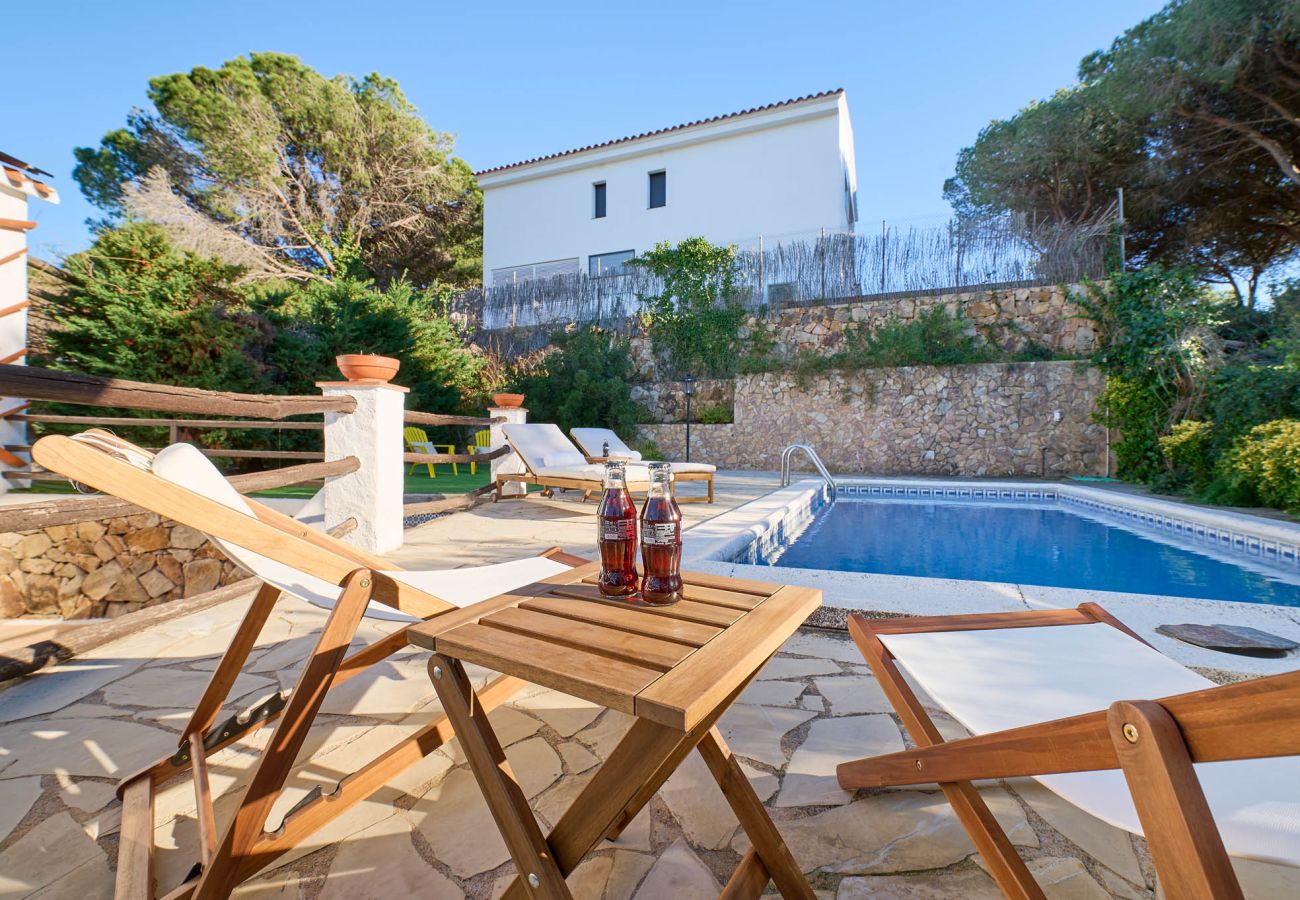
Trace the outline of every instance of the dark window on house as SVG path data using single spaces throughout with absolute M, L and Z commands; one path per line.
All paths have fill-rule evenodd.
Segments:
M 649 208 L 658 208 L 666 206 L 666 172 L 661 171 L 649 173 Z
M 631 250 L 625 250 L 589 256 L 589 276 L 615 275 L 623 271 L 623 264 L 635 256 L 635 252 Z
M 595 183 L 593 192 L 594 206 L 594 218 L 602 218 L 606 217 L 606 182 Z

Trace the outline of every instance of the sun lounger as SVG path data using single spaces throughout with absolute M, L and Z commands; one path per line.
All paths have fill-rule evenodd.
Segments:
M 938 782 L 1007 897 L 1043 897 L 1043 893 L 971 783 L 975 779 L 1033 777 L 1067 801 L 1110 824 L 1147 838 L 1166 897 L 1228 899 L 1242 896 L 1228 856 L 1300 866 L 1300 681 L 1300 671 L 1220 687 L 1162 655 L 1094 603 L 1076 609 L 884 620 L 850 616 L 849 629 L 917 748 L 839 765 L 839 784 L 848 790 Z M 945 743 L 903 673 L 975 736 Z
M 157 788 L 175 777 L 191 773 L 196 787 L 200 859 L 188 881 L 169 896 L 221 897 L 450 739 L 454 733 L 446 716 L 424 725 L 342 781 L 332 796 L 310 795 L 290 812 L 275 832 L 264 831 L 267 816 L 286 782 L 311 725 L 328 691 L 406 647 L 408 626 L 559 573 L 586 560 L 556 552 L 477 568 L 420 572 L 404 571 L 241 495 L 195 447 L 177 443 L 153 455 L 102 431 L 93 431 L 76 437 L 50 436 L 36 442 L 32 454 L 38 463 L 73 480 L 204 532 L 232 559 L 251 571 L 262 583 L 181 735 L 178 748 L 121 783 L 122 819 L 116 880 L 118 897 L 153 897 L 154 799 Z M 282 592 L 332 610 L 292 692 L 278 692 L 246 713 L 216 724 L 218 714 Z M 274 721 L 275 730 L 252 773 L 232 818 L 218 831 L 207 773 L 206 757 Z M 362 616 L 395 620 L 405 624 L 363 649 L 347 654 Z M 486 709 L 505 701 L 523 684 L 516 679 L 499 677 L 480 694 Z
M 569 433 L 590 461 L 602 461 L 606 459 L 622 459 L 637 463 L 648 462 L 643 460 L 641 453 L 630 448 L 613 430 L 604 428 L 572 428 Z M 714 499 L 714 478 L 716 466 L 704 463 L 680 462 L 670 462 L 676 481 L 705 481 L 707 485 L 707 502 L 712 503 Z M 706 498 L 692 497 L 678 497 L 679 502 L 693 502 Z
M 603 487 L 604 464 L 589 462 L 586 457 L 554 424 L 527 423 L 503 425 L 503 432 L 521 463 L 521 472 L 505 472 L 498 468 L 495 499 L 501 499 L 503 486 L 510 482 L 541 485 L 549 490 L 556 488 L 582 490 L 584 502 L 591 494 L 599 494 Z M 628 488 L 634 492 L 648 491 L 649 474 L 646 465 L 634 463 L 627 466 Z

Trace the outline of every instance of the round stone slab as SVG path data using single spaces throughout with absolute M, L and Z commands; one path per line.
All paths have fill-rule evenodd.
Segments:
M 1280 658 L 1300 646 L 1295 641 L 1247 626 L 1221 624 L 1209 625 L 1187 624 L 1159 625 L 1156 632 L 1196 646 L 1220 652 L 1260 658 Z

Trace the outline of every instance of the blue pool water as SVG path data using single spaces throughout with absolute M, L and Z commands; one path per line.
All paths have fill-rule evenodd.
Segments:
M 839 499 L 821 513 L 791 544 L 768 559 L 775 566 L 999 582 L 1300 606 L 1300 576 L 1243 560 L 1238 564 L 1198 550 L 1194 544 L 1179 546 L 1063 506 L 1021 503 L 1011 504 Z

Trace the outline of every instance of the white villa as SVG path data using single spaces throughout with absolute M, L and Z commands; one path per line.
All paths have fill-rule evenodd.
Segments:
M 476 172 L 484 197 L 484 286 L 581 272 L 596 275 L 615 272 L 624 261 L 662 241 L 701 235 L 716 243 L 754 244 L 759 236 L 815 235 L 820 231 L 850 231 L 857 218 L 853 135 L 844 90 L 832 90 Z
M 28 331 L 27 234 L 38 223 L 28 218 L 31 199 L 57 204 L 60 198 L 53 188 L 35 178 L 50 174 L 0 151 L 0 365 L 26 365 Z M 0 471 L 31 468 L 28 461 L 10 451 L 27 444 L 26 424 L 8 417 L 24 410 L 27 404 L 20 398 L 0 397 Z M 11 487 L 26 486 L 28 482 L 0 478 L 0 494 L 6 493 Z

